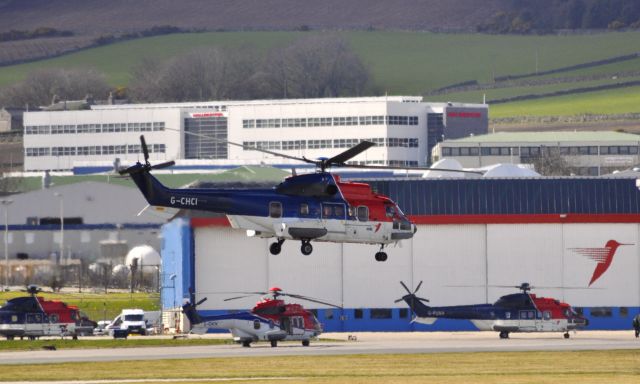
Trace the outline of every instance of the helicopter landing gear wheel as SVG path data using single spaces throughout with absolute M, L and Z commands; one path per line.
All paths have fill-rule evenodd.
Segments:
M 243 347 L 247 347 L 247 348 L 251 346 L 251 344 L 250 346 L 251 342 L 247 340 L 243 340 L 245 341 L 242 341 L 242 345 Z
M 570 336 L 569 332 L 565 332 L 567 333 L 564 333 L 564 337 L 565 339 L 569 339 L 570 337 Z
M 307 240 L 303 240 L 302 242 L 301 249 L 301 253 L 306 256 L 311 254 L 313 250 L 313 248 L 309 241 Z
M 505 331 L 501 331 L 499 335 L 500 338 L 503 339 L 508 339 L 509 337 L 509 332 Z
M 272 243 L 269 248 L 271 254 L 274 255 L 278 255 L 281 251 L 282 244 L 284 243 L 284 239 L 278 239 L 277 242 Z
M 387 255 L 385 252 L 380 251 L 375 254 L 375 260 L 379 262 L 383 262 L 386 261 L 388 256 Z
M 271 340 L 271 347 L 277 347 L 277 340 Z
M 302 340 L 302 345 L 306 347 L 308 347 L 310 345 L 310 341 L 308 340 Z

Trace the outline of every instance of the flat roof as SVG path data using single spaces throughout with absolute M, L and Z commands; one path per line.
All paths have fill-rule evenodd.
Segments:
M 445 140 L 444 144 L 449 143 L 496 143 L 519 142 L 528 142 L 532 143 L 541 142 L 591 141 L 595 142 L 614 141 L 620 141 L 640 143 L 640 135 L 611 131 L 581 131 L 577 132 L 567 131 L 559 131 L 557 132 L 502 132 L 491 134 L 471 136 L 459 139 Z

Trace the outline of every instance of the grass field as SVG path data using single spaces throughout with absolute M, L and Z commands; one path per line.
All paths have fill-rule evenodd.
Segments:
M 516 116 L 566 116 L 582 114 L 620 114 L 634 112 L 640 112 L 640 87 L 625 88 L 580 94 L 555 97 L 493 105 L 490 108 L 490 118 L 498 118 Z
M 138 308 L 149 311 L 159 310 L 159 294 L 135 293 L 110 293 L 106 294 L 100 293 L 50 293 L 42 292 L 37 295 L 42 296 L 47 299 L 53 299 L 60 300 L 68 304 L 78 306 L 80 310 L 84 312 L 94 321 L 106 319 L 111 320 L 120 313 L 122 309 L 129 308 Z M 0 303 L 4 304 L 5 301 L 11 298 L 27 295 L 23 292 L 0 292 Z
M 351 42 L 354 48 L 371 68 L 375 81 L 383 92 L 391 94 L 420 94 L 428 90 L 468 80 L 488 81 L 495 76 L 535 72 L 536 65 L 540 71 L 632 53 L 640 51 L 640 32 L 611 33 L 587 35 L 557 36 L 521 36 L 462 34 L 438 34 L 422 32 L 360 32 L 339 32 Z M 91 67 L 106 73 L 112 85 L 127 85 L 132 68 L 144 57 L 162 59 L 206 46 L 226 46 L 230 47 L 253 46 L 263 49 L 284 44 L 313 32 L 211 32 L 207 33 L 179 34 L 134 40 L 88 50 L 48 60 L 0 68 L 0 87 L 22 79 L 28 72 L 37 68 L 62 67 Z M 627 68 L 628 64 L 619 62 L 618 66 Z M 617 65 L 610 65 L 607 70 L 614 70 Z
M 136 361 L 26 365 L 2 365 L 2 379 L 6 381 L 77 380 L 104 380 L 116 382 L 123 379 L 177 379 L 227 380 L 248 381 L 260 383 L 281 380 L 289 382 L 336 383 L 423 383 L 427 382 L 448 383 L 575 383 L 585 384 L 609 382 L 618 384 L 637 383 L 640 376 L 640 355 L 637 351 L 557 352 L 467 353 L 416 354 L 396 355 L 306 356 L 230 358 L 145 361 L 141 370 L 141 363 Z

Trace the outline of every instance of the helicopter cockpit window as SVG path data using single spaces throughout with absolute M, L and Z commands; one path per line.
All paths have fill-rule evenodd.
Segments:
M 369 219 L 369 210 L 367 206 L 359 206 L 357 209 L 357 217 L 359 221 L 368 221 Z
M 253 328 L 256 330 L 259 330 L 261 326 L 261 324 L 259 320 L 254 320 L 253 324 Z
M 300 215 L 309 215 L 309 208 L 308 204 L 304 203 L 301 203 L 303 204 L 300 204 Z
M 343 217 L 345 215 L 344 206 L 340 205 L 336 205 L 334 209 L 335 216 L 339 217 Z
M 269 216 L 272 218 L 278 218 L 282 217 L 282 204 L 279 202 L 270 202 L 269 207 Z
M 385 207 L 386 216 L 389 217 L 394 217 L 395 213 L 395 209 L 393 205 L 389 204 L 386 204 Z

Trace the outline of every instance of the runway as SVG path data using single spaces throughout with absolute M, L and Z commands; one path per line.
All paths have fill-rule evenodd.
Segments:
M 244 348 L 239 345 L 222 345 L 200 346 L 96 349 L 71 349 L 52 351 L 38 350 L 34 351 L 0 352 L 0 364 L 33 364 L 75 362 L 96 362 L 126 360 L 190 359 L 200 358 L 305 355 L 395 354 L 464 352 L 535 351 L 603 350 L 624 349 L 640 349 L 640 340 L 634 337 L 632 331 L 585 331 L 570 335 L 571 339 L 564 339 L 561 333 L 529 334 L 512 334 L 510 339 L 501 340 L 495 332 L 420 332 L 398 333 L 344 333 L 322 334 L 323 340 L 312 342 L 310 347 L 304 347 L 299 343 L 288 342 L 279 344 L 278 348 L 271 348 L 268 343 L 257 343 L 249 348 Z

